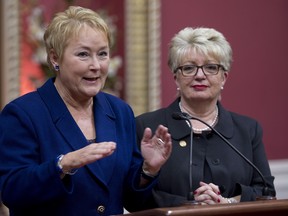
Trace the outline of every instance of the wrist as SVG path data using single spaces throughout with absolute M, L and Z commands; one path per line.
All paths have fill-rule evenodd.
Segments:
M 234 198 L 225 198 L 228 204 L 238 203 L 238 201 Z
M 158 175 L 158 173 L 155 175 L 153 175 L 144 169 L 142 167 L 141 176 L 144 180 L 145 179 L 149 181 L 153 181 Z
M 64 155 L 62 154 L 58 156 L 56 162 L 57 160 L 56 164 L 58 169 L 60 173 L 66 175 L 66 174 L 69 175 L 73 175 L 79 170 L 77 169 L 64 169 L 62 163 L 62 159 L 63 161 Z
M 159 174 L 158 170 L 157 172 L 153 172 L 149 171 L 152 169 L 148 169 L 148 167 L 146 163 L 144 162 L 142 166 L 141 177 L 149 181 L 151 181 L 155 179 L 158 175 Z
M 154 168 L 154 170 L 150 167 L 144 162 L 142 166 L 142 172 L 147 175 L 151 177 L 156 177 L 158 175 L 159 171 L 160 170 L 155 170 Z

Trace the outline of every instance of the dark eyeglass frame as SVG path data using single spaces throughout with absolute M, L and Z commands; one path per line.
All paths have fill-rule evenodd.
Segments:
M 176 68 L 175 73 L 176 73 L 179 69 L 184 77 L 189 77 L 194 76 L 199 72 L 197 71 L 201 68 L 203 73 L 207 76 L 208 75 L 217 75 L 219 72 L 221 68 L 224 71 L 226 71 L 223 65 L 219 64 L 207 64 L 199 66 L 191 64 L 187 65 L 183 65 Z M 196 68 L 195 72 L 187 74 L 187 73 L 185 74 L 182 69 L 186 67 L 192 67 Z M 215 66 L 217 67 L 217 71 L 216 71 L 212 73 L 211 72 L 207 72 L 207 69 L 204 69 L 210 66 Z

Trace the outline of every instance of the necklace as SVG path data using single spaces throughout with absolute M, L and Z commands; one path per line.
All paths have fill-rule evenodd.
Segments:
M 214 127 L 216 123 L 216 122 L 218 119 L 218 108 L 216 105 L 216 114 L 211 124 L 209 125 L 212 127 Z M 205 130 L 210 130 L 210 127 L 207 126 L 207 127 L 199 129 L 200 128 L 195 128 L 192 126 L 193 131 L 198 132 L 207 131 Z M 185 112 L 189 114 L 190 116 L 194 116 L 187 110 L 183 108 L 185 107 L 182 107 L 181 102 L 180 100 L 179 105 L 179 107 L 181 111 L 181 112 Z

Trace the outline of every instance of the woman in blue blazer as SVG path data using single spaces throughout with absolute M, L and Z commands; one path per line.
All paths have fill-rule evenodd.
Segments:
M 150 195 L 153 186 L 157 181 L 158 172 L 169 156 L 171 151 L 171 139 L 166 127 L 160 126 L 153 137 L 150 129 L 146 129 L 142 141 L 142 156 L 136 144 L 135 120 L 131 108 L 121 100 L 111 95 L 101 92 L 108 72 L 109 59 L 110 35 L 106 24 L 94 11 L 79 7 L 70 7 L 64 12 L 57 14 L 46 30 L 44 37 L 48 58 L 48 62 L 57 75 L 50 79 L 36 91 L 25 95 L 9 103 L 2 111 L 0 118 L 0 177 L 2 201 L 9 208 L 11 216 L 24 215 L 50 215 L 88 216 L 122 214 L 124 206 L 128 211 L 141 210 L 143 201 Z
M 161 170 L 158 183 L 154 189 L 153 196 L 147 204 L 146 208 L 177 206 L 186 202 L 191 203 L 196 202 L 204 204 L 230 203 L 255 200 L 259 196 L 273 197 L 275 193 L 274 185 L 262 140 L 262 129 L 258 122 L 252 118 L 227 111 L 220 103 L 221 92 L 227 79 L 232 59 L 232 51 L 229 44 L 221 33 L 212 28 L 191 28 L 187 27 L 177 33 L 170 42 L 168 63 L 180 95 L 168 107 L 141 115 L 137 119 L 136 124 L 139 143 L 146 127 L 150 127 L 152 131 L 156 131 L 157 125 L 162 124 L 169 128 L 173 144 L 173 151 L 170 157 Z M 264 181 L 257 171 L 237 153 L 219 136 L 211 128 L 216 130 L 258 168 L 264 177 Z M 189 119 L 195 117 L 200 120 Z

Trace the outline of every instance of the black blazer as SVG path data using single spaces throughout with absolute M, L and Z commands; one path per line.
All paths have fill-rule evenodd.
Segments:
M 262 191 L 263 185 L 262 180 L 256 171 L 245 161 L 230 147 L 214 133 L 208 131 L 201 134 L 193 134 L 193 155 L 192 176 L 193 191 L 199 187 L 199 182 L 203 181 L 207 183 L 211 182 L 217 185 L 226 187 L 222 197 L 232 197 L 241 194 L 241 201 L 250 201 L 255 200 L 257 195 L 262 195 Z M 149 126 L 154 133 L 158 125 L 162 124 L 167 127 L 172 136 L 173 146 L 171 156 L 161 170 L 158 183 L 154 190 L 153 197 L 147 205 L 147 208 L 164 207 L 175 206 L 179 205 L 187 200 L 187 195 L 190 191 L 189 182 L 189 162 L 190 140 L 190 128 L 184 120 L 174 120 L 171 113 L 180 112 L 178 97 L 170 106 L 148 113 L 142 114 L 136 118 L 137 136 L 138 144 L 140 144 L 144 129 Z M 274 184 L 273 185 L 274 178 L 271 174 L 262 139 L 262 129 L 258 122 L 251 118 L 225 110 L 218 101 L 219 115 L 218 123 L 214 126 L 223 136 L 254 164 L 257 166 L 264 176 L 272 192 L 275 193 Z

